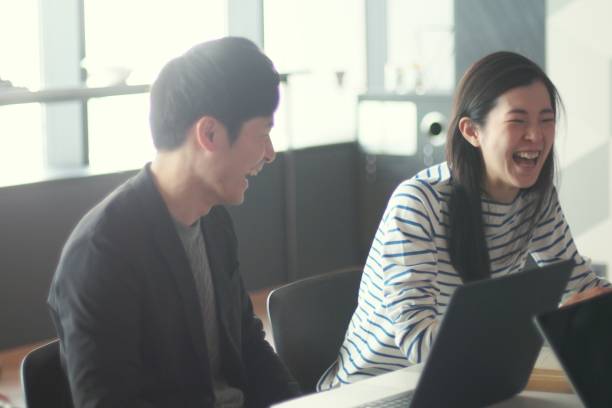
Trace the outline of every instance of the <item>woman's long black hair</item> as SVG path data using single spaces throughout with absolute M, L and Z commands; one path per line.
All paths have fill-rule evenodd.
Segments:
M 486 171 L 481 152 L 464 138 L 459 128 L 461 118 L 466 117 L 480 127 L 484 126 L 488 114 L 494 107 L 499 96 L 512 89 L 529 85 L 538 81 L 542 82 L 548 91 L 555 116 L 561 101 L 555 86 L 540 67 L 524 56 L 511 52 L 496 52 L 479 60 L 468 69 L 461 80 L 454 99 L 452 120 L 447 135 L 446 154 L 452 180 L 452 189 L 449 205 L 449 230 L 448 246 L 451 262 L 465 283 L 490 277 L 490 259 L 485 237 L 481 199 Z M 530 196 L 532 208 L 523 212 L 517 224 L 524 223 L 523 228 L 516 229 L 513 236 L 523 235 L 512 247 L 517 248 L 527 244 L 540 213 L 552 191 L 555 172 L 554 149 L 551 149 L 535 184 L 524 191 Z

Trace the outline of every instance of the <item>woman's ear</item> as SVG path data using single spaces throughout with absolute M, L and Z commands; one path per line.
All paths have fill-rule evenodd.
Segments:
M 478 126 L 468 117 L 462 117 L 459 121 L 458 127 L 463 136 L 472 146 L 476 147 L 480 147 L 480 142 L 479 137 Z
M 202 116 L 194 125 L 195 135 L 197 143 L 200 147 L 205 149 L 209 151 L 213 151 L 217 149 L 217 146 L 215 138 L 215 131 L 217 127 L 217 123 L 216 119 L 210 116 Z

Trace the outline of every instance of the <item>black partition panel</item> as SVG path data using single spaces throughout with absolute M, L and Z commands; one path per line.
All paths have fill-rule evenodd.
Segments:
M 360 219 L 359 228 L 359 256 L 365 259 L 389 199 L 395 188 L 404 180 L 408 179 L 424 168 L 422 161 L 411 157 L 387 155 L 370 155 L 363 153 L 359 157 L 359 213 Z
M 279 153 L 274 163 L 265 167 L 263 172 L 251 181 L 244 205 L 229 208 L 239 238 L 241 271 L 248 291 L 277 285 L 301 278 L 327 272 L 361 262 L 358 247 L 359 235 L 357 158 L 358 153 L 356 144 L 352 142 Z
M 55 336 L 46 303 L 49 285 L 64 243 L 72 229 L 89 208 L 99 201 L 113 189 L 131 176 L 135 172 L 124 172 L 112 174 L 50 181 L 24 185 L 0 188 L 0 349 L 50 338 Z
M 233 220 L 238 240 L 241 271 L 247 290 L 255 290 L 280 284 L 286 282 L 287 269 L 286 261 L 285 200 L 285 191 L 284 158 L 283 154 L 279 154 L 274 162 L 264 167 L 263 171 L 256 177 L 249 180 L 249 187 L 245 195 L 245 201 L 241 206 L 227 206 Z
M 358 210 L 358 168 L 357 164 L 358 150 L 355 142 L 300 150 L 295 152 L 296 199 L 297 263 L 296 279 L 311 276 L 363 262 L 359 255 L 358 246 L 359 221 Z

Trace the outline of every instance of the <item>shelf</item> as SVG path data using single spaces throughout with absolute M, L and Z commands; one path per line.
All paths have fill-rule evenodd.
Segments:
M 38 91 L 31 91 L 19 89 L 0 89 L 0 106 L 33 103 L 44 103 L 68 101 L 79 100 L 86 100 L 92 98 L 134 94 L 147 93 L 150 89 L 150 84 L 141 84 L 139 85 L 119 85 L 100 87 L 74 87 L 66 88 L 46 89 Z M 298 70 L 298 72 L 282 73 L 280 75 L 281 82 L 286 82 L 291 75 L 307 73 Z
M 4 89 L 0 88 L 0 106 L 33 103 L 44 103 L 68 101 L 79 100 L 86 100 L 92 98 L 134 94 L 147 93 L 150 89 L 150 84 L 142 84 L 138 85 L 119 85 L 100 87 L 78 87 L 47 89 L 36 91 L 23 90 L 18 88 L 14 89 Z M 281 82 L 287 82 L 289 76 L 307 73 L 306 71 L 295 71 L 297 72 L 281 73 L 280 76 Z
M 4 105 L 8 105 L 32 103 L 44 103 L 77 100 L 86 100 L 92 98 L 145 93 L 149 91 L 151 85 L 145 84 L 140 85 L 119 85 L 103 87 L 80 87 L 49 89 L 37 91 L 18 90 L 0 90 L 0 106 Z

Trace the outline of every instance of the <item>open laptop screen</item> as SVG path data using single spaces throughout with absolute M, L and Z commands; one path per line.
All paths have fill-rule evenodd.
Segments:
M 543 314 L 536 318 L 536 323 L 558 358 L 579 396 L 587 407 L 612 407 L 612 294 L 607 294 L 566 307 Z

